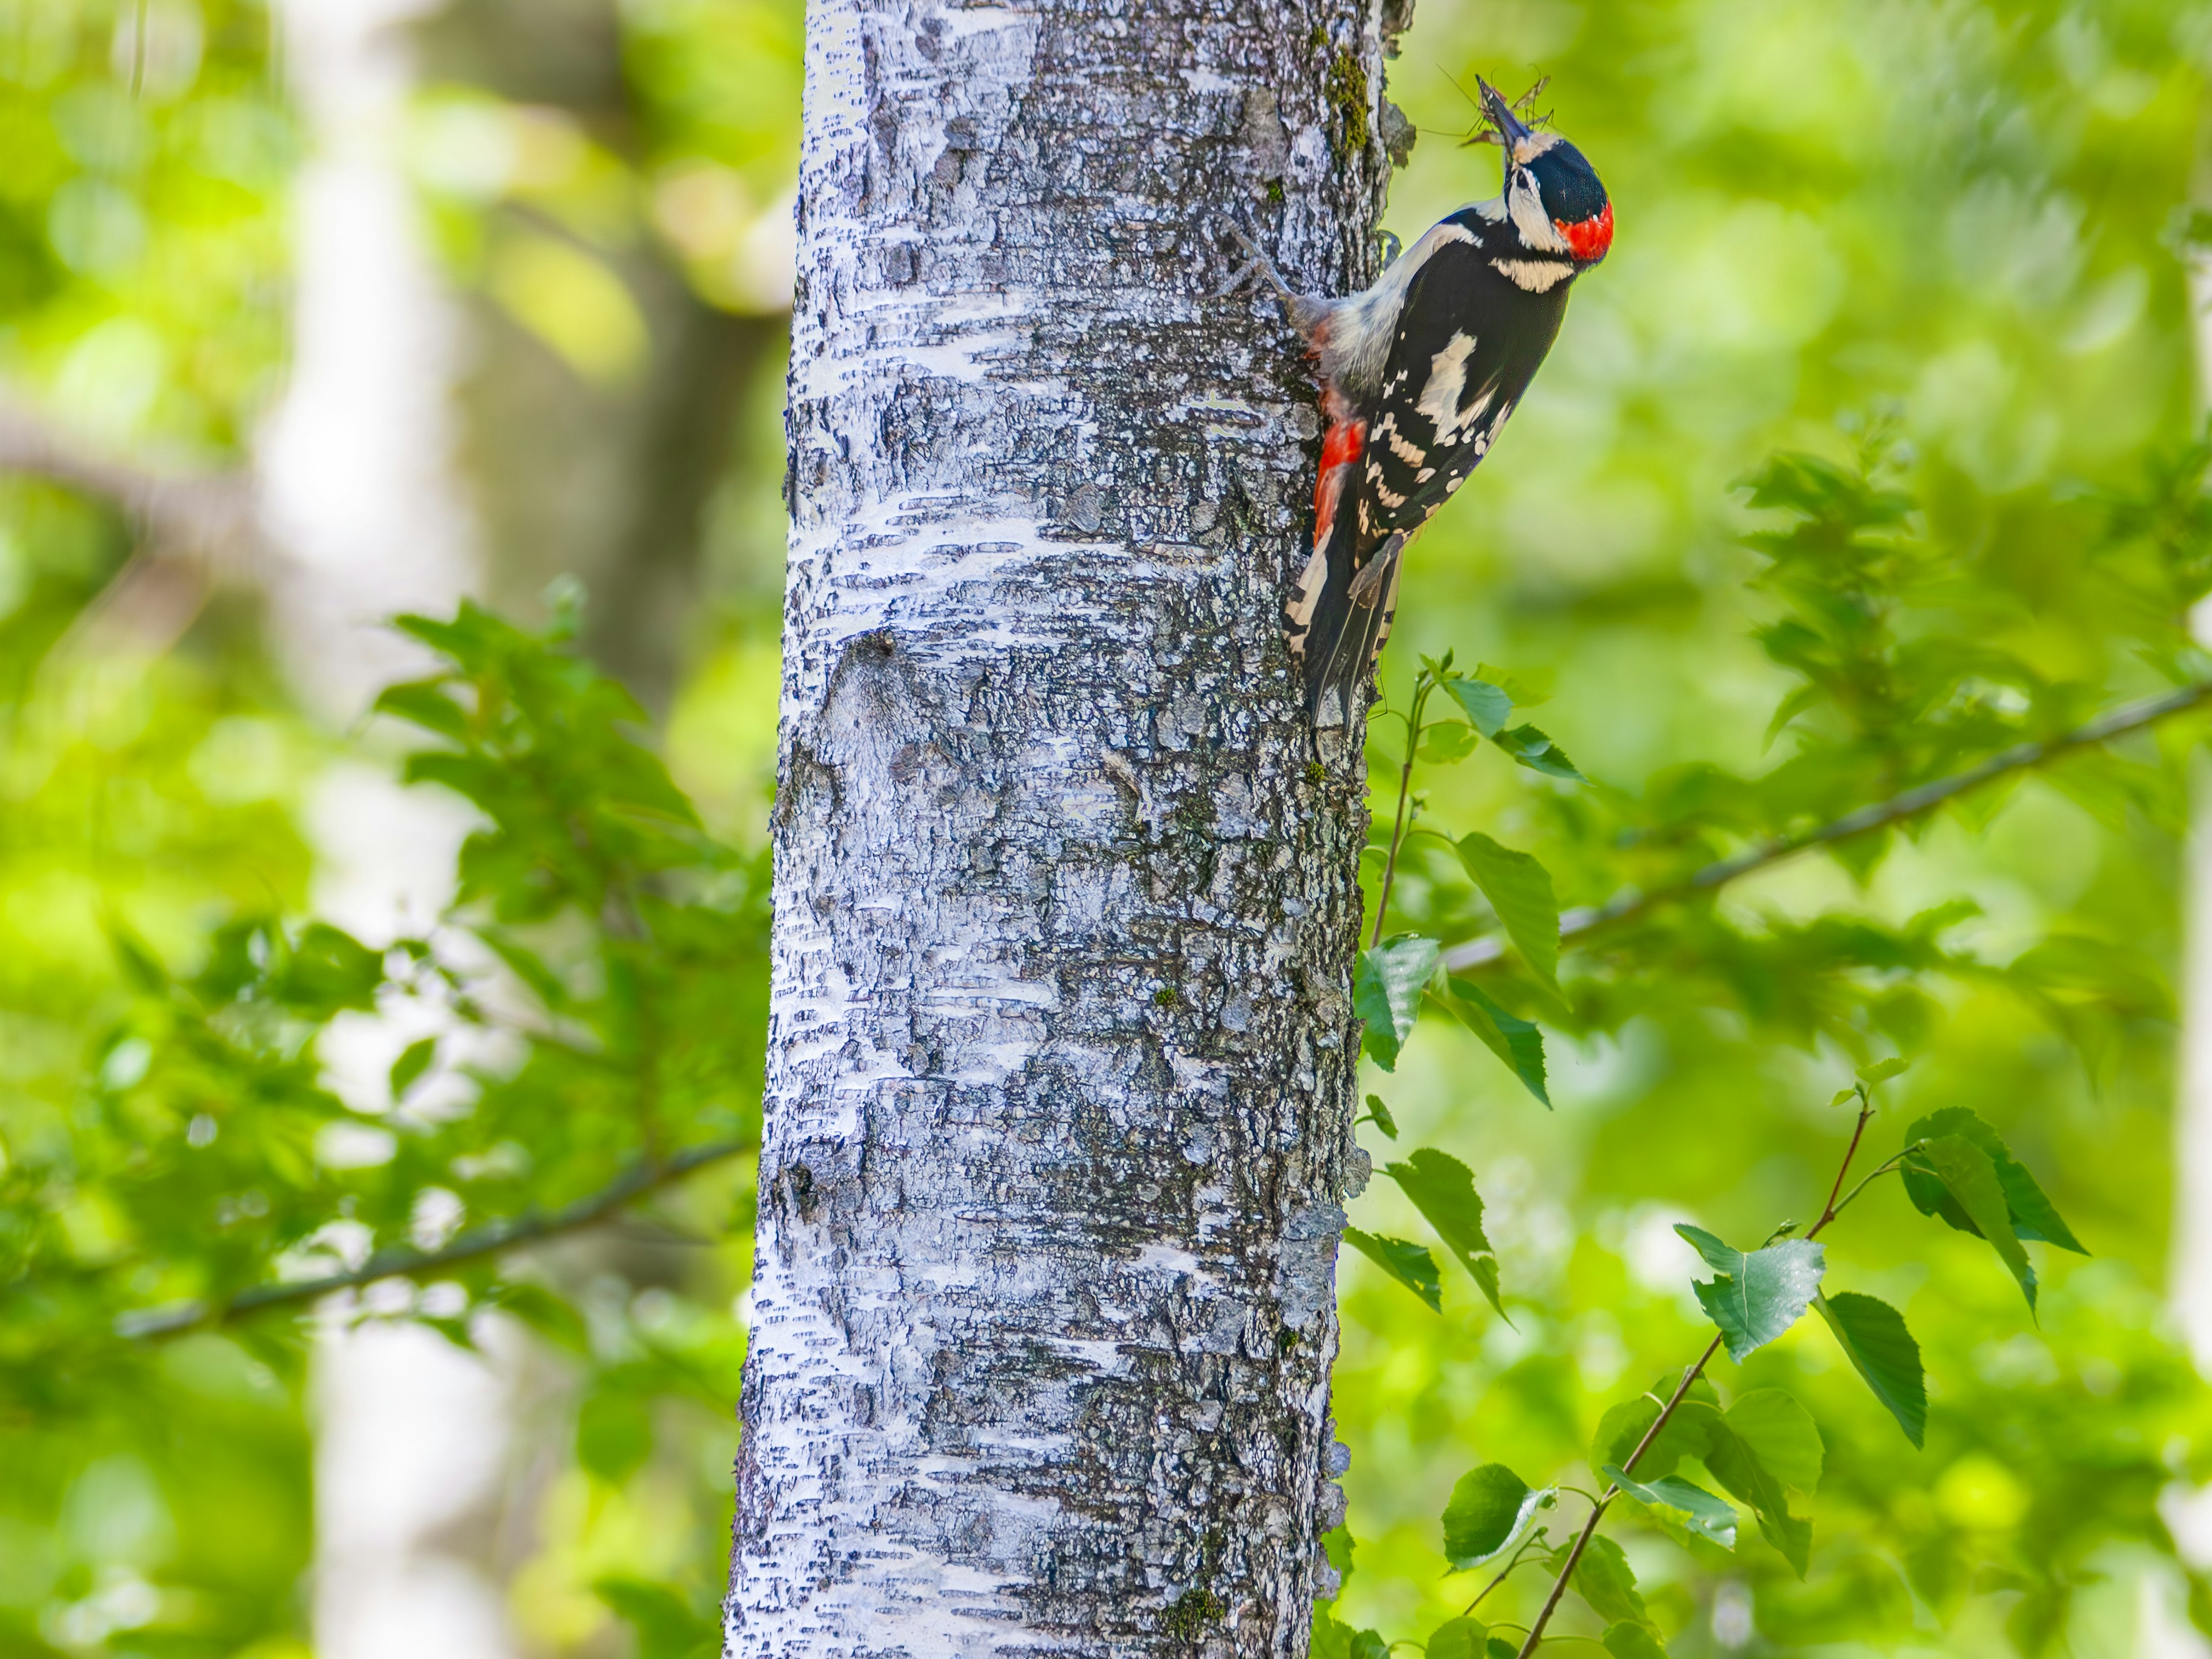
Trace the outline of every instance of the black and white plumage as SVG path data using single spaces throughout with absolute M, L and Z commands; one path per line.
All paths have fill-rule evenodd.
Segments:
M 1318 360 L 1328 426 L 1316 488 L 1315 551 L 1284 610 L 1290 648 L 1303 666 L 1315 726 L 1344 725 L 1391 629 L 1405 544 L 1477 466 L 1522 396 L 1559 331 L 1573 278 L 1605 258 L 1612 236 L 1611 204 L 1589 162 L 1555 133 L 1533 131 L 1486 82 L 1484 107 L 1506 155 L 1501 196 L 1455 211 L 1421 235 L 1365 293 L 1335 300 L 1295 295 L 1259 259 Z

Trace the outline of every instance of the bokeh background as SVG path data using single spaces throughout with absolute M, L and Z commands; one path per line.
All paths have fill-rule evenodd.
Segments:
M 444 913 L 471 811 L 450 793 L 399 781 L 411 736 L 369 699 L 430 659 L 380 619 L 474 597 L 528 629 L 580 605 L 582 650 L 627 687 L 727 872 L 762 848 L 771 781 L 782 544 L 781 416 L 802 11 L 778 0 L 0 0 L 0 1650 L 27 1655 L 692 1656 L 710 1649 L 726 1543 L 750 1199 L 740 1158 L 664 1192 L 647 1213 L 532 1251 L 515 1271 L 544 1302 L 459 1282 L 343 1301 L 313 1322 L 100 1348 L 38 1287 L 142 1270 L 134 1159 L 245 1143 L 254 1120 L 151 1100 L 168 1052 L 144 1022 L 149 975 L 197 974 L 239 917 L 319 915 L 379 947 Z M 1553 688 L 1541 720 L 1626 820 L 1702 765 L 1756 776 L 1792 752 L 1768 723 L 1796 682 L 1759 636 L 1776 612 L 1743 483 L 1778 448 L 1875 465 L 1953 553 L 1919 625 L 2119 697 L 2159 689 L 2180 659 L 2130 650 L 2093 545 L 2103 503 L 2184 465 L 2204 393 L 2196 271 L 2212 7 L 2172 1 L 1423 0 L 1388 88 L 1422 132 L 1387 220 L 1405 238 L 1497 181 L 1460 86 L 1532 82 L 1611 187 L 1617 251 L 1577 289 L 1559 349 L 1479 478 L 1417 545 L 1384 684 L 1402 700 L 1419 652 L 1496 661 Z M 1972 1241 L 1911 1233 L 1890 1194 L 1838 1249 L 1853 1284 L 1905 1306 L 1927 1352 L 1936 1417 L 1917 1454 L 1808 1329 L 1759 1361 L 1812 1401 L 1829 1449 L 1814 1576 L 1800 1585 L 1772 1554 L 1706 1559 L 1637 1534 L 1630 1553 L 1678 1652 L 2186 1653 L 2212 1417 L 2189 1347 L 2212 1355 L 2212 1268 L 2174 1195 L 2212 1169 L 2182 1154 L 2212 1107 L 2186 1089 L 2187 744 L 2138 745 L 2161 788 L 2058 773 L 1997 791 L 1908 836 L 1782 867 L 1730 893 L 1725 915 L 1771 933 L 1838 915 L 1888 928 L 1960 898 L 1948 949 L 2000 967 L 2062 938 L 2071 953 L 2030 998 L 2002 973 L 1856 963 L 1863 1029 L 1911 1054 L 1890 1115 L 1968 1104 L 2005 1128 L 2095 1255 L 2049 1264 L 2039 1323 Z M 1407 1137 L 1465 1158 L 1489 1202 L 1514 1324 L 1449 1280 L 1441 1316 L 1348 1257 L 1337 1417 L 1352 1453 L 1346 1621 L 1419 1641 L 1472 1592 L 1444 1571 L 1436 1516 L 1460 1472 L 1497 1457 L 1534 1476 L 1571 1468 L 1600 1411 L 1698 1346 L 1681 1218 L 1744 1239 L 1816 1205 L 1842 1122 L 1826 1103 L 1863 1054 L 1759 992 L 1755 952 L 1732 988 L 1646 995 L 1553 1036 L 1549 1114 L 1465 1035 L 1424 1024 L 1382 1090 Z M 384 993 L 317 1020 L 285 1086 L 322 1091 L 285 1179 L 329 1200 L 519 1073 L 512 1030 L 440 1048 L 446 1117 L 394 1085 L 408 1045 L 442 1029 Z M 1571 793 L 1498 765 L 1423 776 L 1433 818 L 1545 852 Z M 505 1139 L 398 1214 L 398 1237 L 449 1238 Z M 1401 897 L 1416 921 L 1463 914 L 1448 872 L 1415 859 Z M 334 1222 L 286 1243 L 295 1269 L 358 1258 Z M 758 1086 L 738 1067 L 702 1088 L 740 1133 Z M 205 1188 L 222 1230 L 270 1200 L 242 1176 Z M 1369 1229 L 1419 1231 L 1382 1182 L 1352 1206 Z M 1565 897 L 1600 899 L 1594 865 L 1565 860 Z

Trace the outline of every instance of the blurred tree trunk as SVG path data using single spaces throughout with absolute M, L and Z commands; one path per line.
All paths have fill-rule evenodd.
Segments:
M 1341 1514 L 1328 1398 L 1340 1201 L 1365 1179 L 1351 1134 L 1357 1031 L 1347 994 L 1358 923 L 1364 769 L 1358 742 L 1317 750 L 1288 668 L 1278 606 L 1307 538 L 1318 424 L 1297 348 L 1265 295 L 1212 298 L 1239 259 L 1226 228 L 1241 217 L 1305 285 L 1335 292 L 1364 279 L 1388 166 L 1378 144 L 1381 33 L 1350 0 L 997 7 L 818 0 L 810 9 L 789 437 L 792 505 L 778 811 L 773 1018 L 727 1646 L 732 1656 L 994 1651 L 1303 1653 L 1316 1587 L 1317 1536 Z
M 471 365 L 461 393 L 491 601 L 519 616 L 533 614 L 548 582 L 565 574 L 580 578 L 588 595 L 585 645 L 593 658 L 654 708 L 665 706 L 696 623 L 708 503 L 730 471 L 736 416 L 756 375 L 774 368 L 786 329 L 784 316 L 738 316 L 708 305 L 648 234 L 618 249 L 585 247 L 620 278 L 650 341 L 642 362 L 611 380 L 588 379 L 485 296 L 472 307 Z M 617 0 L 451 0 L 420 30 L 428 79 L 478 86 L 516 104 L 562 111 L 611 151 L 635 161 L 641 146 L 636 96 L 625 76 Z M 508 204 L 488 215 L 492 235 L 545 236 L 584 247 L 549 217 Z

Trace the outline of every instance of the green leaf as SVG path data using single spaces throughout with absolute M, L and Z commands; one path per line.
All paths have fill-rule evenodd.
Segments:
M 1486 662 L 1477 664 L 1476 678 L 1497 686 L 1517 706 L 1527 708 L 1537 707 L 1549 701 L 1552 695 L 1553 671 L 1545 670 L 1518 675 Z
M 1328 1603 L 1316 1603 L 1310 1639 L 1310 1659 L 1348 1659 L 1351 1631 L 1334 1617 Z
M 1601 1534 L 1590 1538 L 1575 1567 L 1571 1584 L 1594 1612 L 1608 1623 L 1648 1624 L 1649 1614 L 1624 1552 L 1616 1541 Z
M 1468 979 L 1449 978 L 1450 994 L 1443 1000 L 1449 1011 L 1483 1042 L 1547 1108 L 1550 1109 L 1543 1038 L 1539 1027 L 1507 1012 Z
M 1934 1177 L 1971 1225 L 1963 1230 L 1978 1232 L 1989 1241 L 2019 1285 L 2033 1312 L 2037 1302 L 2037 1278 L 2014 1228 L 2004 1190 L 1991 1158 L 1980 1146 L 1960 1133 L 1948 1133 L 1919 1142 L 1910 1149 L 1905 1166 L 1908 1177 L 1908 1188 L 1917 1205 L 1922 1201 L 1910 1178 L 1915 1173 Z
M 634 1576 L 611 1576 L 594 1581 L 592 1590 L 607 1606 L 630 1626 L 635 1634 L 637 1659 L 683 1659 L 714 1651 L 720 1634 L 719 1620 L 710 1611 L 693 1607 L 668 1586 Z
M 1802 1316 L 1811 1298 L 1818 1292 L 1825 1261 L 1824 1246 L 1811 1241 L 1786 1239 L 1747 1254 L 1732 1249 L 1715 1236 L 1692 1226 L 1680 1224 L 1674 1230 L 1697 1249 L 1717 1276 L 1711 1283 L 1698 1282 L 1692 1287 L 1701 1305 L 1723 1334 L 1731 1358 L 1741 1363 L 1751 1352 L 1781 1336 Z
M 1446 682 L 1446 687 L 1463 710 L 1474 728 L 1483 738 L 1496 738 L 1514 707 L 1514 698 L 1503 688 L 1485 679 L 1455 679 Z
M 1881 1403 L 1890 1411 L 1912 1446 L 1923 1447 L 1928 1407 L 1921 1354 L 1899 1312 L 1870 1295 L 1841 1291 L 1816 1298 L 1813 1304 L 1827 1323 L 1855 1368 Z
M 1497 733 L 1492 740 L 1520 765 L 1545 775 L 1577 782 L 1588 782 L 1567 756 L 1546 733 L 1533 726 L 1525 725 Z
M 1483 1203 L 1475 1189 L 1471 1171 L 1457 1159 L 1436 1149 L 1424 1148 L 1413 1152 L 1407 1162 L 1389 1164 L 1384 1171 L 1398 1184 L 1480 1287 L 1494 1310 L 1503 1316 L 1495 1255 L 1483 1228 Z
M 1790 1514 L 1784 1486 L 1720 1413 L 1716 1413 L 1708 1425 L 1708 1440 L 1702 1455 L 1708 1470 L 1723 1488 L 1753 1510 L 1762 1535 L 1790 1562 L 1798 1577 L 1803 1578 L 1808 1568 L 1811 1538 L 1810 1522 Z
M 1559 931 L 1559 909 L 1550 874 L 1534 856 L 1505 848 L 1486 835 L 1474 831 L 1456 843 L 1460 857 L 1469 875 L 1493 908 L 1507 933 L 1532 971 L 1556 994 Z
M 307 1015 L 325 1018 L 340 1011 L 374 1012 L 376 991 L 384 981 L 382 953 L 365 946 L 341 929 L 320 921 L 307 924 L 290 950 L 272 989 L 279 1000 Z
M 1859 1080 L 1871 1086 L 1900 1075 L 1909 1067 L 1910 1061 L 1899 1057 L 1889 1057 L 1854 1073 Z
M 1486 1659 L 1517 1659 L 1519 1645 L 1504 1638 L 1490 1637 L 1485 1644 Z
M 1632 1621 L 1623 1621 L 1609 1626 L 1601 1638 L 1602 1645 L 1617 1659 L 1666 1659 L 1666 1651 L 1650 1626 Z
M 648 1401 L 624 1386 L 604 1384 L 586 1395 L 580 1409 L 576 1437 L 577 1460 L 587 1472 L 611 1485 L 620 1485 L 643 1463 L 653 1449 L 653 1433 Z
M 1685 1533 L 1733 1550 L 1737 1537 L 1738 1516 L 1732 1505 L 1687 1481 L 1671 1474 L 1646 1483 L 1637 1480 L 1610 1463 L 1601 1468 L 1601 1474 L 1658 1516 Z
M 2046 1242 L 2081 1255 L 2089 1254 L 2071 1232 L 2030 1172 L 2013 1155 L 1997 1132 L 1968 1109 L 1951 1107 L 1918 1119 L 1906 1132 L 1906 1144 L 1955 1133 L 1972 1142 L 1988 1156 L 1996 1172 L 2016 1237 Z M 1955 1201 L 1950 1200 L 1940 1181 L 1908 1165 L 1902 1173 L 1908 1194 L 1923 1214 L 1937 1214 L 1959 1231 L 1980 1232 Z
M 1397 1138 L 1398 1132 L 1394 1118 L 1380 1097 L 1370 1093 L 1364 1097 L 1369 1116 L 1386 1138 L 1394 1140 Z
M 1482 1623 L 1462 1615 L 1447 1621 L 1432 1633 L 1426 1645 L 1427 1659 L 1484 1659 L 1487 1629 Z
M 1322 1543 L 1328 1561 L 1339 1575 L 1340 1595 L 1343 1585 L 1347 1583 L 1354 1571 L 1355 1541 L 1347 1527 L 1340 1524 L 1323 1535 Z
M 1342 1236 L 1346 1242 L 1382 1268 L 1389 1276 L 1410 1290 L 1433 1311 L 1441 1311 L 1441 1283 L 1439 1271 L 1428 1249 L 1406 1241 L 1369 1234 L 1357 1228 L 1346 1227 Z
M 374 713 L 390 715 L 458 742 L 466 742 L 470 735 L 468 714 L 447 694 L 444 679 L 430 679 L 388 686 L 377 697 L 372 708 Z
M 435 1036 L 427 1036 L 410 1044 L 392 1065 L 389 1074 L 389 1087 L 392 1098 L 395 1103 L 402 1099 L 412 1085 L 424 1074 L 434 1060 L 439 1040 Z
M 1475 751 L 1481 737 L 1474 728 L 1458 721 L 1445 721 L 1425 726 L 1417 757 L 1423 762 L 1444 764 L 1456 763 Z
M 1476 1468 L 1459 1480 L 1442 1515 L 1445 1553 L 1455 1571 L 1476 1567 L 1494 1558 L 1514 1541 L 1552 1493 L 1552 1489 L 1533 1490 L 1506 1466 L 1492 1463 Z
M 1366 1049 L 1385 1072 L 1394 1071 L 1395 1061 L 1415 1023 L 1423 991 L 1434 973 L 1442 951 L 1438 941 L 1409 933 L 1391 938 L 1360 955 L 1355 974 L 1353 993 L 1354 1010 L 1365 1024 Z
M 1335 1618 L 1326 1603 L 1316 1606 L 1310 1646 L 1310 1659 L 1350 1659 L 1351 1645 L 1355 1633 L 1352 1627 Z
M 167 987 L 167 975 L 151 950 L 119 919 L 111 916 L 105 920 L 105 933 L 127 981 L 139 993 L 149 995 L 159 994 Z
M 1376 1630 L 1365 1629 L 1354 1633 L 1350 1643 L 1348 1659 L 1389 1659 L 1389 1644 Z
M 1803 1406 L 1785 1389 L 1765 1387 L 1743 1393 L 1723 1414 L 1723 1420 L 1784 1486 L 1810 1494 L 1818 1489 L 1826 1451 L 1814 1422 Z
M 1648 1481 L 1672 1474 L 1683 1457 L 1702 1457 L 1718 1418 L 1712 1386 L 1700 1377 L 1634 1468 L 1638 1477 Z M 1648 1393 L 1615 1405 L 1603 1415 L 1592 1443 L 1590 1466 L 1601 1480 L 1607 1464 L 1626 1467 L 1660 1413 L 1662 1399 L 1670 1398 L 1680 1378 L 1679 1374 L 1661 1379 Z

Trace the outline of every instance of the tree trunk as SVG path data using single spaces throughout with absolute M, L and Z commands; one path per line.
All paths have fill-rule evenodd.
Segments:
M 1211 297 L 1241 261 L 1227 228 L 1240 221 L 1306 286 L 1337 293 L 1370 276 L 1369 230 L 1382 196 L 1378 23 L 1347 0 L 1056 0 L 1036 10 L 886 0 L 816 0 L 810 8 L 790 424 L 791 535 L 777 813 L 773 1011 L 727 1645 L 731 1656 L 1162 1652 L 1302 1655 L 1316 1593 L 1317 1538 L 1341 1513 L 1328 1398 L 1340 1203 L 1366 1174 L 1350 1132 L 1358 1033 L 1348 996 L 1365 812 L 1358 730 L 1317 749 L 1280 639 L 1280 596 L 1305 553 L 1319 423 L 1298 347 L 1265 296 Z

